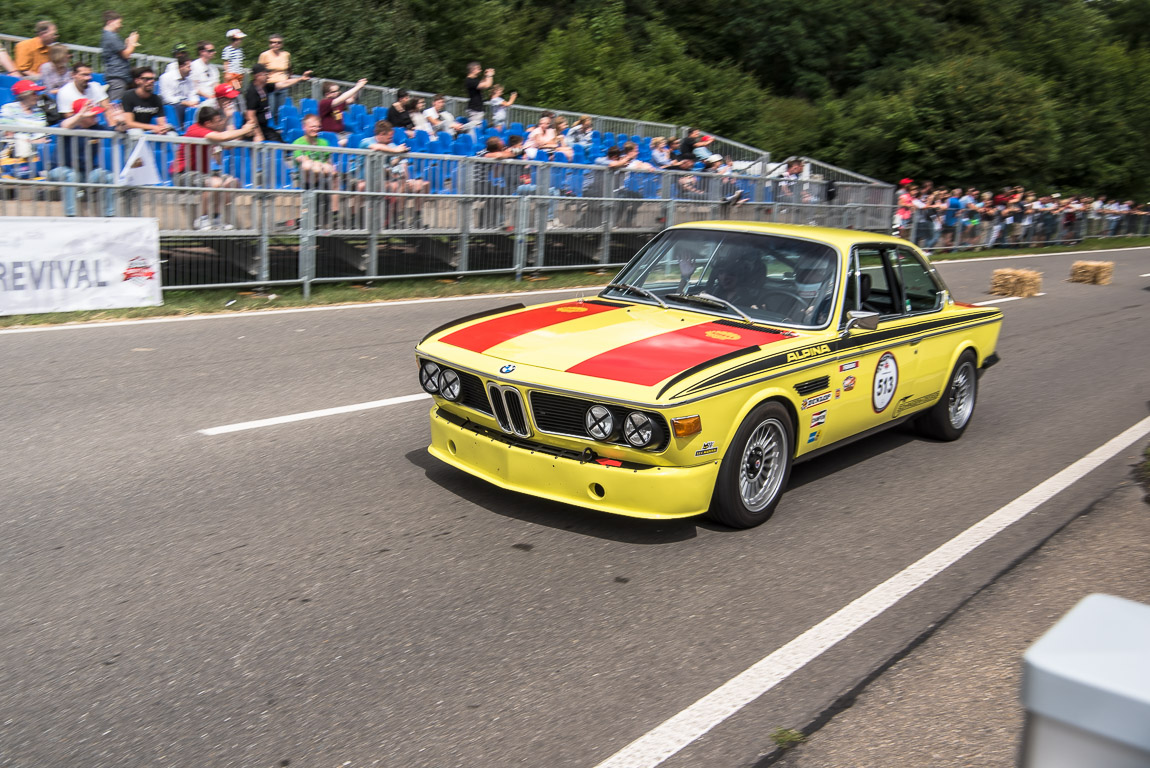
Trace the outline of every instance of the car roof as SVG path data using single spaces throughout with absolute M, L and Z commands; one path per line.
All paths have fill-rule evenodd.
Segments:
M 857 243 L 887 243 L 897 245 L 911 246 L 909 242 L 900 238 L 864 231 L 812 226 L 736 221 L 715 220 L 685 223 L 673 226 L 673 230 L 688 229 L 719 230 L 794 237 L 803 239 L 820 241 L 845 251 Z

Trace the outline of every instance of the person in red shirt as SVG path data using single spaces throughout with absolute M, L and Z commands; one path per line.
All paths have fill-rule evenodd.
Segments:
M 340 146 L 345 146 L 350 133 L 345 126 L 343 119 L 344 111 L 353 104 L 359 92 L 367 83 L 367 79 L 360 79 L 352 88 L 341 94 L 338 84 L 329 82 L 324 87 L 324 97 L 318 104 L 318 113 L 321 121 L 320 130 L 338 134 Z
M 176 158 L 171 167 L 174 186 L 189 187 L 204 187 L 208 189 L 239 188 L 238 178 L 212 170 L 213 159 L 221 152 L 220 147 L 202 143 L 185 143 L 178 146 Z M 203 107 L 198 112 L 196 122 L 185 131 L 184 136 L 216 143 L 235 140 L 251 134 L 255 129 L 255 122 L 250 119 L 239 129 L 225 130 L 226 118 L 219 109 L 212 107 Z M 223 222 L 222 212 L 224 208 L 226 195 L 204 191 L 200 209 L 203 213 L 194 219 L 193 228 L 198 230 L 221 229 L 235 229 L 233 224 Z

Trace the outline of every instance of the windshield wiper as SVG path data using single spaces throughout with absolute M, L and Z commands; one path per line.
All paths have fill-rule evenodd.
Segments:
M 754 321 L 746 314 L 736 306 L 728 301 L 708 293 L 690 294 L 668 294 L 666 298 L 675 300 L 679 300 L 689 303 L 693 302 L 711 305 L 718 305 L 726 308 L 741 316 L 748 324 L 754 324 Z
M 667 309 L 666 303 L 658 296 L 652 292 L 642 287 L 624 283 L 611 283 L 604 287 L 604 290 L 613 288 L 627 290 L 647 297 L 652 299 L 659 304 L 662 309 Z

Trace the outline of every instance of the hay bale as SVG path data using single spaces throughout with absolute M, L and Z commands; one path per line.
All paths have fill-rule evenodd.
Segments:
M 1111 283 L 1114 263 L 1101 261 L 1077 261 L 1072 266 L 1069 281 L 1074 282 L 1103 285 Z
M 992 275 L 990 293 L 996 295 L 1026 297 L 1034 296 L 1041 291 L 1041 283 L 1042 273 L 1034 270 L 1020 269 L 995 269 Z

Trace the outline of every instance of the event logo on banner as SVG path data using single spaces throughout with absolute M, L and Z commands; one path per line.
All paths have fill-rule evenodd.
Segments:
M 162 305 L 158 225 L 154 218 L 100 218 L 4 217 L 0 235 L 0 315 L 25 314 Z

